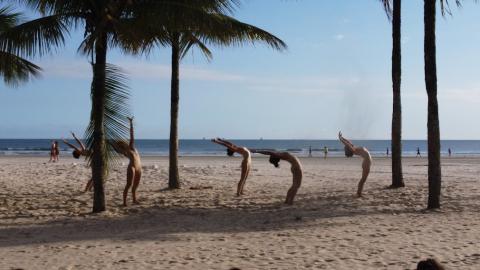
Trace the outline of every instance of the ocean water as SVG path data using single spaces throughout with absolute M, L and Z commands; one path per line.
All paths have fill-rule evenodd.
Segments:
M 281 151 L 288 151 L 299 156 L 308 156 L 309 149 L 311 146 L 313 156 L 323 156 L 323 147 L 327 145 L 329 152 L 329 156 L 343 156 L 343 147 L 338 140 L 264 140 L 232 140 L 233 143 L 251 148 L 264 149 L 273 149 Z M 0 139 L 0 156 L 15 156 L 22 155 L 30 156 L 35 155 L 44 156 L 48 156 L 51 139 Z M 182 156 L 217 156 L 226 154 L 225 148 L 214 143 L 209 140 L 180 140 L 179 145 L 179 154 Z M 441 142 L 442 147 L 441 151 L 443 155 L 447 155 L 449 147 L 451 149 L 454 156 L 480 156 L 480 140 L 446 140 Z M 168 140 L 144 140 L 140 139 L 136 141 L 136 146 L 141 155 L 148 156 L 168 156 L 169 145 Z M 367 147 L 373 156 L 386 156 L 386 151 L 390 146 L 390 140 L 354 140 L 353 144 Z M 423 156 L 427 156 L 427 142 L 423 140 L 405 140 L 403 143 L 403 156 L 415 156 L 417 147 L 419 147 Z M 61 155 L 70 155 L 72 150 L 59 139 L 60 145 Z

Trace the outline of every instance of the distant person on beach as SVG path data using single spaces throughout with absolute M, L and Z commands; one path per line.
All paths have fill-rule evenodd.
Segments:
M 328 147 L 326 146 L 324 146 L 324 159 L 327 159 L 328 151 Z
M 309 146 L 309 157 L 312 157 L 312 148 L 313 147 Z
M 291 171 L 293 175 L 293 182 L 291 188 L 288 190 L 285 203 L 291 205 L 293 204 L 295 196 L 301 184 L 303 173 L 301 164 L 298 158 L 287 152 L 280 152 L 261 150 L 252 150 L 252 153 L 258 153 L 266 155 L 270 155 L 269 162 L 273 164 L 278 169 L 280 160 L 285 160 L 291 164 Z
M 139 154 L 135 147 L 134 138 L 133 117 L 128 117 L 130 124 L 130 138 L 129 143 L 122 141 L 117 141 L 111 144 L 118 153 L 122 154 L 129 159 L 129 163 L 127 169 L 127 182 L 123 194 L 123 206 L 127 206 L 127 202 L 126 202 L 129 189 L 132 187 L 132 200 L 134 204 L 138 203 L 136 195 L 136 191 L 140 182 L 141 177 L 142 173 L 142 168 Z
M 434 259 L 427 259 L 420 261 L 417 265 L 417 270 L 445 270 L 445 268 L 438 262 Z
M 82 156 L 88 157 L 91 153 L 90 151 L 86 149 L 85 145 L 83 144 L 81 140 L 80 141 L 72 131 L 71 133 L 72 135 L 78 144 L 78 147 L 74 145 L 69 143 L 68 141 L 64 140 L 63 141 L 65 144 L 74 149 L 72 153 L 72 155 L 75 159 L 79 159 Z M 93 187 L 93 181 L 91 178 L 87 183 L 87 184 L 84 191 L 87 192 L 87 191 L 91 191 Z
M 417 152 L 416 157 L 421 157 L 420 149 L 421 148 L 417 147 Z
M 363 171 L 362 172 L 362 177 L 358 184 L 357 195 L 359 197 L 361 197 L 364 184 L 366 181 L 369 174 L 371 165 L 372 163 L 372 159 L 370 154 L 368 150 L 364 147 L 359 147 L 355 146 L 348 140 L 343 137 L 341 132 L 339 132 L 338 137 L 339 135 L 339 139 L 345 146 L 345 155 L 348 157 L 352 157 L 354 154 L 362 157 L 363 158 L 362 167 Z
M 386 156 L 389 157 L 389 148 L 387 146 L 386 152 Z
M 227 155 L 232 157 L 234 153 L 239 153 L 243 158 L 241 166 L 242 170 L 240 180 L 238 183 L 237 190 L 237 196 L 243 195 L 244 186 L 247 178 L 249 174 L 251 166 L 251 154 L 249 150 L 245 147 L 238 146 L 226 140 L 220 139 L 221 138 L 217 138 L 210 140 L 213 142 L 221 145 L 227 147 Z
M 448 154 L 450 158 L 452 155 L 452 153 L 451 148 L 448 148 Z
M 59 160 L 59 150 L 58 141 L 52 141 L 51 147 L 50 150 L 50 158 L 49 162 L 55 162 Z

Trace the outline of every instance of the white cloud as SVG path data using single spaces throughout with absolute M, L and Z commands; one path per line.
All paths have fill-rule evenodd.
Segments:
M 67 62 L 51 61 L 40 64 L 44 70 L 43 74 L 46 77 L 65 78 L 72 79 L 90 79 L 92 70 L 89 63 L 85 60 L 76 60 Z M 118 63 L 113 63 L 117 66 L 121 67 L 128 75 L 131 80 L 141 79 L 148 80 L 160 80 L 169 79 L 171 74 L 171 67 L 168 65 L 140 62 L 122 62 Z M 225 73 L 223 72 L 210 69 L 204 69 L 186 65 L 182 65 L 180 72 L 181 79 L 187 80 L 210 81 L 239 81 L 244 79 L 244 77 L 238 75 Z
M 334 39 L 340 41 L 344 39 L 346 37 L 342 34 L 338 34 L 334 36 Z
M 241 88 L 253 91 L 284 93 L 290 93 L 306 95 L 331 94 L 343 94 L 359 90 L 366 92 L 371 90 L 372 86 L 377 88 L 378 82 L 373 82 L 348 74 L 340 74 L 328 77 L 322 76 L 282 76 L 266 77 L 254 74 L 240 74 L 225 72 L 213 69 L 203 68 L 187 65 L 182 65 L 180 72 L 182 80 L 195 81 L 201 81 L 225 83 L 234 83 Z M 170 80 L 171 70 L 169 65 L 137 61 L 139 62 L 128 61 L 116 63 L 128 74 L 128 78 L 132 81 L 146 81 Z M 53 62 L 53 61 L 41 63 L 41 65 L 44 69 L 44 76 L 53 78 L 78 79 L 91 80 L 91 66 L 86 60 L 80 59 L 68 62 Z M 228 86 L 220 89 L 230 89 Z

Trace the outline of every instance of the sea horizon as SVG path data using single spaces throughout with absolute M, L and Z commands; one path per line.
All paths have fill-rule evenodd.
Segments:
M 343 147 L 339 141 L 334 139 L 313 140 L 311 139 L 231 139 L 232 142 L 249 148 L 264 149 L 270 149 L 280 151 L 286 151 L 302 157 L 309 156 L 310 147 L 314 157 L 323 157 L 325 146 L 328 150 L 328 156 L 343 156 Z M 47 156 L 50 150 L 50 145 L 51 141 L 56 140 L 60 142 L 60 155 L 70 155 L 72 149 L 66 145 L 59 139 L 0 139 L 0 156 Z M 181 139 L 179 142 L 179 154 L 182 156 L 220 156 L 225 155 L 225 148 L 211 142 L 210 139 Z M 453 155 L 458 156 L 480 156 L 480 140 L 441 140 L 442 147 L 441 151 L 442 155 L 448 155 L 448 149 L 451 149 Z M 135 142 L 137 149 L 142 156 L 168 156 L 169 152 L 169 139 L 137 139 Z M 372 139 L 370 140 L 351 140 L 356 145 L 365 146 L 374 157 L 383 157 L 387 156 L 387 147 L 390 155 L 391 153 L 391 140 Z M 418 146 L 423 157 L 427 155 L 427 140 L 402 140 L 403 147 L 402 156 L 416 156 Z M 69 139 L 69 143 L 76 144 L 74 140 Z

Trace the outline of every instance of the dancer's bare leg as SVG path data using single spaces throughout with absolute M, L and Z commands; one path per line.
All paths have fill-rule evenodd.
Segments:
M 241 177 L 237 187 L 237 196 L 243 195 L 243 189 L 250 170 L 250 165 L 246 162 L 242 162 L 242 168 Z
M 298 190 L 301 185 L 302 175 L 302 173 L 300 172 L 295 172 L 294 170 L 293 175 L 293 183 L 290 189 L 288 190 L 286 199 L 285 203 L 291 205 L 292 205 L 294 201 L 294 197 L 295 197 Z
M 129 189 L 131 187 L 135 173 L 134 168 L 130 166 L 128 166 L 127 171 L 127 181 L 126 185 L 124 189 L 123 196 L 123 206 L 127 206 L 127 201 L 126 201 Z
M 363 188 L 369 174 L 370 170 L 370 166 L 363 164 L 365 165 L 362 165 L 363 170 L 362 173 L 362 177 L 358 184 L 357 195 L 357 197 L 361 197 L 362 195 Z
M 134 177 L 134 179 L 132 189 L 132 200 L 134 204 L 138 204 L 137 198 L 136 195 L 136 191 L 140 182 L 142 172 L 140 171 L 136 171 Z
M 84 192 L 91 191 L 93 187 L 93 179 L 91 178 L 87 183 L 85 187 L 85 188 Z

